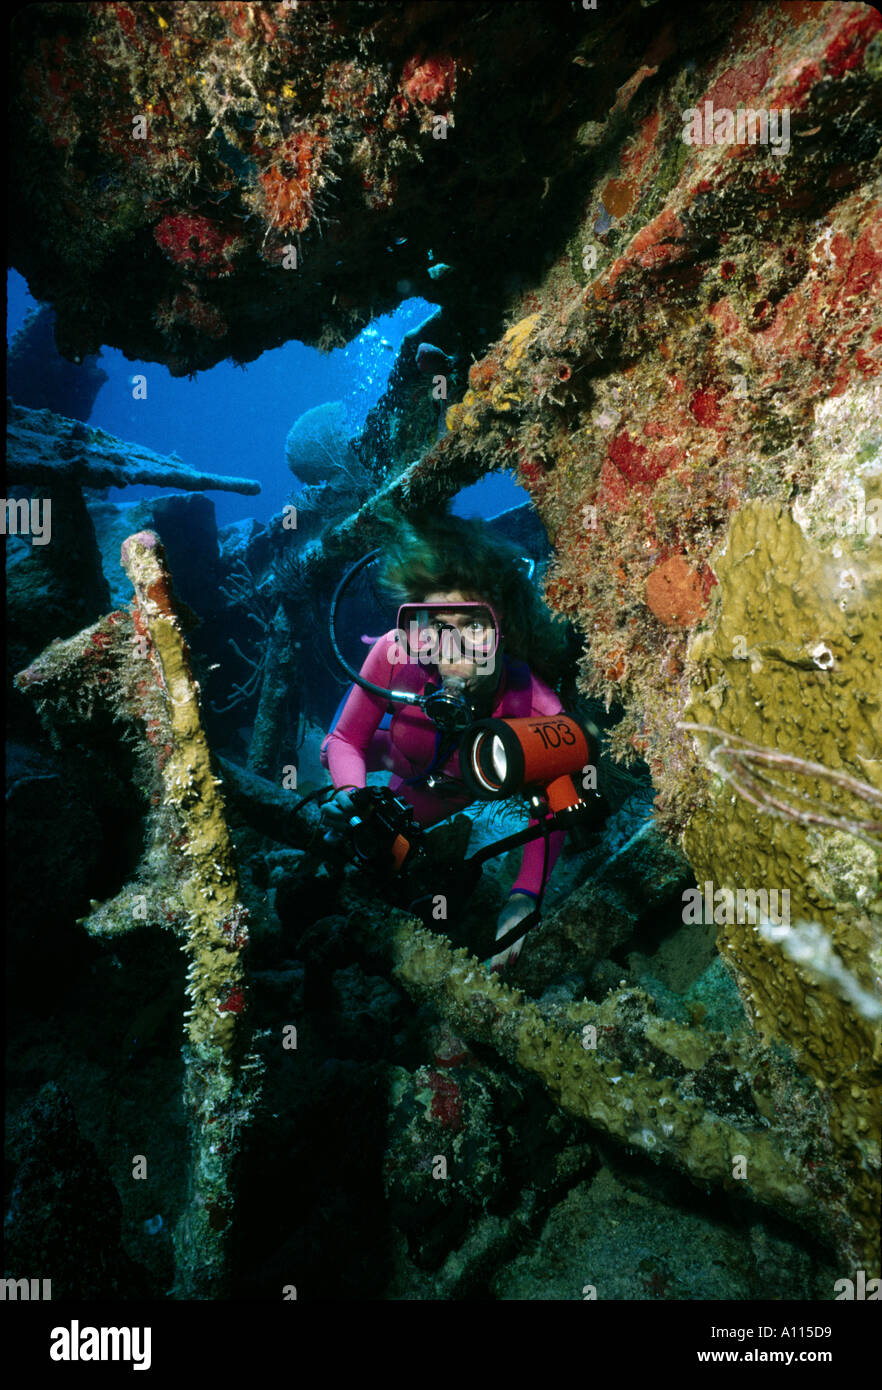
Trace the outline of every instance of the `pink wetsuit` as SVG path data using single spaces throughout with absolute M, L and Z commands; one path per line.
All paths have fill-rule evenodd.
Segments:
M 322 744 L 321 761 L 329 770 L 335 787 L 365 787 L 367 771 L 390 771 L 389 787 L 397 796 L 413 807 L 417 823 L 426 828 L 448 817 L 472 803 L 468 792 L 441 795 L 418 780 L 416 785 L 407 784 L 431 768 L 434 773 L 459 778 L 459 763 L 456 751 L 440 766 L 431 767 L 441 743 L 435 727 L 418 706 L 393 704 L 355 684 L 344 706 L 335 727 Z M 491 717 L 510 718 L 559 713 L 562 707 L 555 693 L 522 663 L 503 658 L 503 669 L 494 695 Z M 394 629 L 375 642 L 360 671 L 366 679 L 383 688 L 422 693 L 427 683 L 438 684 L 437 668 L 409 661 L 402 663 L 390 660 L 390 654 L 398 649 Z M 541 890 L 545 846 L 541 837 L 525 846 L 520 871 L 511 890 L 538 896 Z M 558 830 L 549 837 L 546 881 L 560 851 L 565 835 Z M 393 715 L 389 729 L 378 728 L 383 717 L 391 708 Z

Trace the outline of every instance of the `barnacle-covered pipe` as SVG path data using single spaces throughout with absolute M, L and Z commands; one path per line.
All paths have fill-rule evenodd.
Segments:
M 396 976 L 416 999 L 429 999 L 463 1036 L 492 1045 L 504 1058 L 538 1077 L 561 1108 L 702 1183 L 713 1183 L 767 1205 L 820 1235 L 824 1229 L 823 1201 L 801 1157 L 796 1137 L 772 1127 L 766 1115 L 775 1115 L 774 1099 L 757 1057 L 751 1066 L 749 1045 L 724 1044 L 719 1038 L 645 1013 L 639 1028 L 649 1063 L 622 1062 L 615 1041 L 606 1042 L 604 1023 L 617 1016 L 601 1004 L 572 1005 L 566 1018 L 548 1020 L 532 1002 L 487 973 L 477 960 L 406 918 L 393 927 L 392 944 Z M 742 1122 L 713 1109 L 682 1083 L 683 1074 L 696 1076 L 704 1068 L 714 1073 L 718 1087 L 720 1071 L 730 1070 L 757 1107 L 756 1122 Z M 586 1047 L 586 1026 L 596 1032 Z
M 177 455 L 163 456 L 140 444 L 126 441 L 79 420 L 71 420 L 47 410 L 36 410 L 11 402 L 8 417 L 7 462 L 9 478 L 16 483 L 43 486 L 51 482 L 94 488 L 143 484 L 189 491 L 227 491 L 255 495 L 261 490 L 259 480 L 198 471 L 186 466 Z
M 187 1207 L 175 1231 L 177 1297 L 216 1297 L 223 1294 L 226 1244 L 235 1196 L 234 1166 L 258 1089 L 259 1061 L 245 1054 L 245 981 L 241 955 L 247 943 L 247 913 L 240 900 L 237 873 L 222 804 L 200 718 L 198 689 L 174 607 L 171 581 L 156 534 L 143 531 L 125 540 L 121 559 L 134 587 L 134 603 L 65 640 L 53 642 L 14 680 L 32 698 L 53 740 L 82 740 L 82 729 L 103 709 L 128 731 L 134 757 L 133 782 L 144 803 L 144 853 L 128 882 L 111 900 L 94 903 L 82 924 L 90 934 L 108 939 L 137 928 L 160 926 L 174 931 L 188 956 L 184 1096 L 188 1117 L 191 1158 Z
M 166 802 L 176 809 L 187 838 L 180 851 L 189 863 L 180 880 L 178 897 L 187 914 L 188 948 L 191 958 L 188 974 L 189 1015 L 188 1040 L 192 1046 L 214 1045 L 227 1055 L 233 1048 L 238 1017 L 244 1010 L 244 980 L 240 952 L 247 942 L 245 911 L 240 903 L 238 879 L 221 799 L 200 717 L 198 688 L 190 669 L 188 653 L 173 606 L 170 577 L 162 559 L 158 539 L 153 532 L 141 532 L 128 538 L 122 546 L 122 562 L 135 590 L 134 620 L 137 637 L 144 640 L 146 657 L 164 694 L 170 735 L 170 750 L 160 769 Z
M 247 943 L 247 913 L 240 901 L 238 878 L 224 813 L 199 712 L 199 689 L 190 669 L 188 653 L 174 610 L 170 579 L 156 534 L 145 531 L 129 537 L 122 546 L 122 563 L 134 587 L 134 632 L 165 696 L 170 749 L 160 768 L 166 802 L 176 809 L 186 838 L 180 850 L 188 863 L 178 884 L 178 898 L 186 914 L 189 959 L 185 1093 L 192 1150 L 188 1206 L 175 1232 L 178 1295 L 186 1297 L 215 1296 L 222 1292 L 226 1237 L 233 1214 L 232 1164 L 240 1146 L 241 1129 L 248 1119 L 255 1085 L 247 1077 L 259 1069 L 256 1060 L 241 1058 L 241 1017 L 245 1009 L 245 983 L 241 954 Z

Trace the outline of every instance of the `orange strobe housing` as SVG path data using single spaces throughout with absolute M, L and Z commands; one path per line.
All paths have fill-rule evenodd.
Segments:
M 505 799 L 527 788 L 543 788 L 552 812 L 575 806 L 581 799 L 570 775 L 595 761 L 592 741 L 577 720 L 570 715 L 560 714 L 512 719 L 490 719 L 477 722 L 467 731 L 460 748 L 460 774 L 474 796 L 485 799 Z

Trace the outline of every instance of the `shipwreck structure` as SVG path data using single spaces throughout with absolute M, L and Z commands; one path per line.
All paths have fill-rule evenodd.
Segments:
M 617 757 L 644 757 L 655 779 L 657 822 L 722 904 L 713 925 L 754 1036 L 750 1046 L 650 1018 L 635 995 L 552 1021 L 405 922 L 394 931 L 395 972 L 403 986 L 543 1082 L 567 1112 L 701 1181 L 731 1186 L 734 1157 L 745 1158 L 750 1195 L 828 1239 L 844 1269 L 879 1270 L 882 934 L 882 313 L 881 172 L 882 20 L 867 4 L 745 4 L 682 12 L 627 3 L 608 16 L 576 6 L 203 4 L 42 5 L 18 15 L 14 36 L 12 261 L 55 312 L 57 344 L 71 358 L 111 345 L 182 374 L 254 356 L 293 337 L 326 348 L 348 342 L 371 317 L 414 292 L 435 301 L 467 367 L 439 438 L 428 428 L 416 459 L 413 434 L 369 500 L 311 547 L 307 565 L 320 578 L 383 539 L 382 503 L 407 511 L 441 503 L 492 470 L 511 471 L 530 496 L 553 550 L 546 600 L 581 633 L 580 689 L 626 711 L 611 737 Z M 139 534 L 126 543 L 137 598 L 131 612 L 101 616 L 100 574 L 81 618 L 19 676 L 19 687 L 49 706 L 90 671 L 136 702 L 155 795 L 153 849 L 177 884 L 167 902 L 192 966 L 187 1065 L 198 1212 L 181 1225 L 180 1250 L 221 1241 L 234 1197 L 204 1136 L 212 1118 L 231 1152 L 250 1106 L 249 1087 L 229 1061 L 245 995 L 238 955 L 245 930 L 193 689 L 156 543 Z M 140 454 L 73 425 L 60 433 L 23 408 L 12 419 L 22 485 L 102 486 L 145 464 Z M 727 911 L 725 894 L 762 888 L 789 893 L 791 937 Z M 749 1088 L 759 1120 L 719 1111 L 675 1079 L 698 1074 Z M 582 1028 L 607 1025 L 624 1050 L 583 1048 Z M 786 1045 L 809 1089 L 768 1061 L 773 1044 Z M 177 486 L 179 462 L 146 460 L 150 474 Z M 114 904 L 95 909 L 89 930 L 116 931 Z M 250 486 L 247 480 L 188 479 L 185 487 Z M 125 891 L 157 904 L 142 874 Z M 129 646 L 146 641 L 139 685 Z M 807 1144 L 812 1125 L 829 1139 L 822 1155 Z M 30 446 L 37 425 L 52 447 Z M 792 1130 L 774 1128 L 782 1106 Z

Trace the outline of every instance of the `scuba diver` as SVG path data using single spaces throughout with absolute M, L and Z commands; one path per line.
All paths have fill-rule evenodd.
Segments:
M 566 812 L 588 809 L 569 776 L 597 758 L 590 737 L 564 711 L 550 683 L 563 652 L 563 639 L 534 590 L 531 561 L 527 561 L 479 522 L 441 515 L 416 527 L 397 522 L 398 537 L 384 548 L 383 586 L 402 597 L 397 626 L 374 642 L 358 674 L 344 659 L 335 640 L 334 617 L 341 590 L 359 567 L 378 558 L 374 551 L 347 574 L 332 604 L 331 637 L 335 652 L 354 680 L 323 743 L 321 757 L 336 790 L 321 810 L 331 843 L 351 825 L 361 825 L 367 798 L 384 796 L 412 812 L 395 843 L 407 847 L 414 836 L 481 798 L 501 799 L 552 783 L 558 797 L 533 795 L 529 827 L 483 855 L 524 842 L 521 865 L 495 927 L 498 946 L 489 966 L 498 971 L 518 957 L 526 931 L 537 923 L 543 894 L 566 834 L 559 826 Z M 388 789 L 366 788 L 367 772 L 388 771 Z M 538 737 L 541 753 L 530 752 Z

